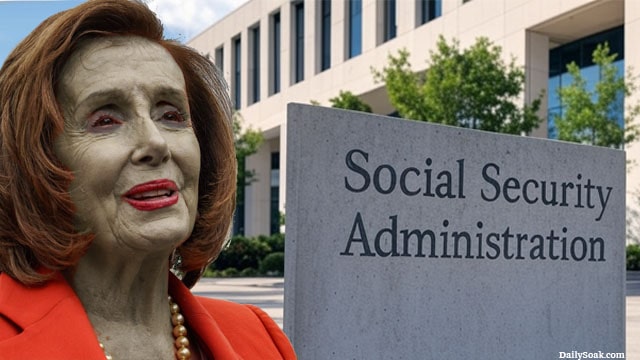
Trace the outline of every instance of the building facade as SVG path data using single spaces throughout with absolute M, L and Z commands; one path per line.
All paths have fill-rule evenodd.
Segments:
M 290 102 L 328 104 L 342 90 L 350 91 L 372 106 L 374 113 L 391 115 L 395 111 L 388 100 L 384 84 L 374 82 L 371 69 L 383 69 L 388 56 L 403 48 L 409 50 L 413 70 L 426 70 L 429 51 L 434 50 L 439 34 L 448 40 L 459 39 L 461 49 L 470 46 L 480 36 L 488 37 L 494 44 L 501 46 L 505 62 L 513 59 L 525 69 L 526 80 L 522 103 L 533 101 L 543 90 L 545 95 L 540 116 L 548 119 L 529 136 L 554 138 L 555 134 L 551 115 L 563 111 L 555 90 L 567 83 L 566 64 L 575 60 L 589 82 L 597 81 L 598 73 L 591 60 L 591 52 L 599 42 L 606 41 L 617 55 L 616 64 L 622 74 L 628 69 L 640 69 L 640 53 L 632 35 L 640 29 L 640 1 L 630 0 L 251 0 L 191 40 L 188 45 L 209 56 L 224 74 L 234 105 L 244 120 L 244 126 L 263 131 L 265 141 L 258 152 L 247 159 L 246 167 L 255 171 L 256 181 L 246 187 L 245 204 L 236 229 L 248 235 L 268 234 L 279 230 L 279 213 L 286 213 L 286 104 Z M 637 196 L 640 170 L 631 166 L 627 171 L 627 207 L 638 208 Z M 640 144 L 626 147 L 627 158 L 632 161 L 640 157 Z M 638 96 L 619 101 L 637 102 Z

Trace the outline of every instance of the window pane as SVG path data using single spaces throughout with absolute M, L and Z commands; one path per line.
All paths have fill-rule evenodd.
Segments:
M 280 13 L 278 13 L 273 15 L 273 38 L 272 42 L 273 46 L 273 57 L 272 61 L 273 67 L 273 82 L 272 93 L 276 93 L 280 92 L 280 62 L 281 43 L 280 36 L 281 31 L 280 29 L 281 25 L 280 20 Z
M 279 152 L 273 152 L 271 155 L 270 193 L 271 197 L 270 216 L 270 230 L 271 234 L 280 233 L 280 223 L 279 200 L 279 178 L 280 174 L 279 167 Z
M 260 98 L 260 27 L 255 27 L 251 29 L 252 44 L 250 64 L 251 84 L 251 103 L 259 102 Z
M 233 58 L 234 66 L 233 85 L 234 91 L 234 103 L 235 109 L 240 109 L 241 105 L 241 41 L 238 37 L 234 42 L 234 51 L 233 49 L 234 60 Z
M 436 18 L 441 16 L 441 5 L 442 7 L 441 0 L 421 0 L 420 3 L 421 9 L 420 7 L 421 15 L 421 24 L 426 23 Z
M 384 41 L 387 41 L 396 37 L 396 0 L 384 0 L 383 6 L 384 26 Z
M 294 78 L 296 83 L 304 79 L 304 3 L 296 3 L 294 8 L 295 20 L 295 76 Z
M 557 138 L 557 134 L 554 117 L 563 114 L 563 106 L 557 93 L 557 89 L 570 85 L 573 80 L 566 67 L 569 63 L 574 62 L 579 66 L 581 75 L 585 80 L 586 89 L 591 95 L 593 101 L 597 101 L 596 85 L 600 80 L 601 75 L 599 67 L 593 64 L 592 55 L 598 44 L 606 42 L 610 45 L 610 53 L 617 53 L 618 57 L 614 64 L 618 69 L 618 74 L 624 77 L 624 54 L 622 49 L 624 42 L 624 27 L 620 26 L 558 47 L 549 52 L 548 110 L 548 137 Z M 617 122 L 620 126 L 624 126 L 624 93 L 617 94 L 617 99 L 608 110 L 608 116 Z
M 321 48 L 321 70 L 325 70 L 330 67 L 331 51 L 331 0 L 322 0 L 321 5 Z
M 361 40 L 362 36 L 362 4 L 361 0 L 350 0 L 349 5 L 349 58 L 351 58 L 360 54 L 361 54 L 362 48 Z

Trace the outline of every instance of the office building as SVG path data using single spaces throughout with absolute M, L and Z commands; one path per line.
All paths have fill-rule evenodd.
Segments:
M 315 0 L 251 0 L 191 40 L 188 44 L 211 57 L 221 70 L 229 85 L 232 101 L 244 120 L 244 125 L 263 131 L 265 141 L 258 153 L 247 159 L 246 167 L 255 171 L 257 181 L 246 187 L 245 200 L 237 226 L 247 235 L 267 234 L 278 231 L 279 212 L 286 212 L 285 186 L 286 174 L 286 104 L 290 102 L 329 104 L 329 100 L 343 90 L 351 91 L 372 106 L 374 113 L 392 115 L 395 111 L 388 101 L 384 85 L 374 81 L 371 68 L 382 69 L 390 55 L 405 47 L 411 54 L 410 61 L 415 71 L 425 70 L 429 54 L 441 34 L 448 40 L 459 39 L 461 49 L 470 46 L 481 35 L 500 46 L 505 61 L 515 60 L 526 72 L 526 82 L 521 101 L 528 104 L 543 90 L 545 95 L 540 115 L 546 120 L 528 136 L 556 137 L 552 115 L 563 110 L 555 90 L 567 82 L 566 65 L 575 60 L 590 83 L 596 82 L 600 72 L 593 65 L 591 53 L 597 44 L 606 41 L 617 55 L 616 65 L 621 73 L 630 68 L 640 70 L 640 53 L 632 35 L 640 30 L 640 1 L 630 0 Z M 627 206 L 640 207 L 634 194 L 640 186 L 640 164 L 627 171 Z M 640 144 L 626 147 L 628 160 L 640 158 Z M 623 100 L 630 103 L 640 98 L 636 97 Z

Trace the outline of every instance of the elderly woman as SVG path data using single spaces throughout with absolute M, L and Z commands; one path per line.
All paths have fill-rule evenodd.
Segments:
M 144 4 L 123 0 L 91 1 L 47 19 L 13 51 L 0 71 L 0 359 L 288 359 L 296 358 L 290 343 L 275 323 L 259 308 L 192 296 L 189 289 L 219 252 L 228 234 L 234 205 L 236 172 L 229 102 L 223 82 L 208 59 L 175 42 L 162 40 L 162 25 Z M 171 266 L 184 276 L 180 280 L 170 272 Z

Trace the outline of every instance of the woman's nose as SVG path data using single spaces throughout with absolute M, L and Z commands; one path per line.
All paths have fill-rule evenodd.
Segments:
M 138 165 L 144 165 L 157 166 L 168 161 L 172 157 L 167 142 L 161 131 L 153 120 L 149 118 L 140 119 L 140 120 L 133 130 L 136 143 L 136 147 L 131 156 L 131 163 Z

